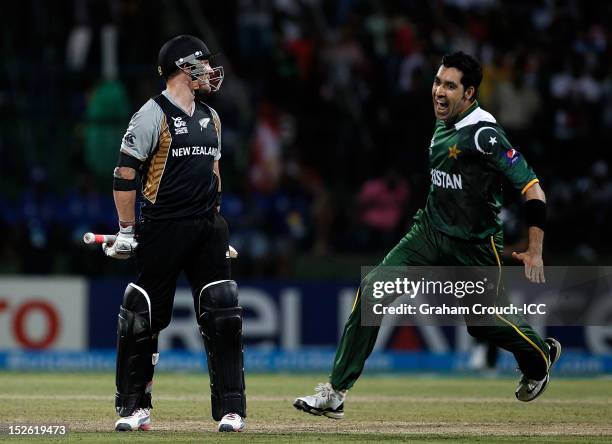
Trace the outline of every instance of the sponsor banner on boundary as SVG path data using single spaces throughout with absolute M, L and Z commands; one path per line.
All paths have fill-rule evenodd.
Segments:
M 84 278 L 44 277 L 0 277 L 0 350 L 85 350 L 88 346 L 88 318 L 87 314 L 88 290 L 87 282 Z
M 355 301 L 356 287 L 355 282 L 272 280 L 250 281 L 239 281 L 240 303 L 244 311 L 243 330 L 245 347 L 252 350 L 256 347 L 289 351 L 325 347 L 336 348 Z M 428 352 L 439 354 L 454 352 L 470 352 L 475 344 L 463 324 L 455 326 L 437 326 L 425 325 L 401 326 L 395 316 L 386 316 L 379 331 L 374 352 Z M 127 280 L 94 279 L 89 281 L 89 335 L 88 342 L 90 350 L 115 348 L 116 340 L 117 315 Z M 197 354 L 201 349 L 202 343 L 194 313 L 191 292 L 182 282 L 176 292 L 171 324 L 160 334 L 159 345 L 163 354 L 169 349 L 190 351 Z M 533 325 L 542 337 L 552 336 L 558 339 L 566 350 L 570 349 L 588 354 L 612 354 L 612 326 L 588 327 L 549 327 Z
M 115 368 L 115 350 L 99 350 L 86 352 L 0 352 L 0 370 L 15 371 L 104 371 L 113 372 Z M 366 363 L 366 371 L 370 373 L 382 373 L 405 372 L 469 373 L 469 353 L 452 353 L 436 354 L 419 352 L 403 353 L 373 353 Z M 336 351 L 327 347 L 301 351 L 255 350 L 245 351 L 245 368 L 247 372 L 329 372 Z M 612 372 L 612 356 L 600 356 L 566 351 L 555 367 L 555 374 L 570 376 L 600 375 Z M 187 371 L 208 373 L 204 354 L 185 351 L 170 351 L 161 354 L 158 366 L 158 371 Z M 501 374 L 514 375 L 515 361 L 510 354 L 504 353 L 501 357 L 498 368 Z

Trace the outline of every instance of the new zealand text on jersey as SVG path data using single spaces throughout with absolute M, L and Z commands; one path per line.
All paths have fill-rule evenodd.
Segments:
M 460 174 L 450 174 L 440 170 L 436 169 L 431 169 L 431 181 L 433 185 L 447 189 L 462 189 L 462 178 Z
M 218 151 L 218 147 L 196 146 L 187 147 L 175 148 L 172 149 L 172 157 L 179 157 L 191 155 L 207 155 L 216 156 Z

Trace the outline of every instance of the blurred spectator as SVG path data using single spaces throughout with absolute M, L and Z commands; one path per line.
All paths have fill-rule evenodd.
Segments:
M 48 273 L 54 270 L 54 250 L 58 245 L 58 240 L 60 227 L 57 223 L 61 207 L 56 196 L 48 189 L 47 173 L 43 168 L 36 166 L 31 171 L 28 187 L 24 191 L 18 203 L 19 213 L 17 223 L 22 248 L 21 252 L 23 261 L 22 270 L 26 273 Z
M 270 103 L 261 103 L 257 120 L 255 124 L 254 137 L 251 148 L 252 155 L 250 168 L 249 169 L 251 182 L 255 190 L 263 192 L 268 192 L 276 189 L 282 173 L 282 160 L 281 113 L 279 109 Z
M 361 236 L 361 247 L 376 251 L 387 249 L 399 240 L 397 230 L 400 226 L 410 194 L 408 183 L 394 170 L 389 170 L 385 176 L 367 181 L 362 186 L 357 199 L 358 222 L 360 226 Z
M 87 167 L 97 176 L 101 183 L 108 183 L 117 160 L 122 137 L 126 129 L 125 124 L 130 115 L 129 110 L 130 108 L 124 86 L 119 81 L 104 81 L 97 85 L 93 92 L 86 109 L 85 142 L 85 159 Z
M 93 176 L 87 170 L 76 174 L 75 187 L 68 190 L 63 200 L 62 205 L 63 209 L 61 221 L 63 225 L 70 229 L 70 235 L 73 242 L 79 244 L 82 242 L 82 237 L 85 232 L 109 233 L 115 233 L 117 226 L 117 220 L 112 193 L 108 192 L 101 192 L 96 189 Z
M 589 218 L 589 229 L 582 232 L 577 250 L 577 255 L 590 262 L 595 263 L 599 259 L 599 255 L 606 250 L 599 244 L 602 240 L 604 244 L 611 245 L 607 242 L 612 238 L 607 232 L 612 215 L 612 181 L 609 175 L 609 167 L 606 161 L 598 160 L 590 167 L 590 176 L 579 178 L 576 182 L 576 196 L 577 206 L 573 210 Z
M 511 141 L 517 146 L 522 149 L 538 135 L 535 131 L 536 118 L 541 106 L 541 99 L 537 90 L 526 81 L 527 74 L 524 62 L 517 61 L 512 70 L 510 79 L 501 81 L 496 85 L 490 100 L 490 110 L 496 118 L 508 133 Z

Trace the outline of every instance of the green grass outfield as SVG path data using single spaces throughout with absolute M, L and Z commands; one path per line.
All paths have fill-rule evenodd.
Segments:
M 345 419 L 339 421 L 307 415 L 294 409 L 291 404 L 296 395 L 310 394 L 315 384 L 325 379 L 323 375 L 247 375 L 248 415 L 247 431 L 240 434 L 220 434 L 215 431 L 215 423 L 211 420 L 207 375 L 161 373 L 155 379 L 152 431 L 123 434 L 112 432 L 114 421 L 114 375 L 109 373 L 0 373 L 0 428 L 12 424 L 66 424 L 70 430 L 67 437 L 51 438 L 30 438 L 29 442 L 127 442 L 187 442 L 329 442 L 333 443 L 395 441 L 472 443 L 477 442 L 612 442 L 612 380 L 608 378 L 578 379 L 555 378 L 544 395 L 533 403 L 520 403 L 514 399 L 515 378 L 485 379 L 473 377 L 444 377 L 409 375 L 395 376 L 364 376 L 350 393 L 345 406 Z M 27 440 L 3 434 L 0 441 L 23 442 Z

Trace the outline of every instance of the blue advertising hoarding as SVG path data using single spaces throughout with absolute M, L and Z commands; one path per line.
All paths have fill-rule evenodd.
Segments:
M 88 280 L 81 278 L 33 278 L 16 277 L 0 279 L 0 369 L 108 370 L 113 368 L 117 314 L 127 280 Z M 330 371 L 335 348 L 354 301 L 356 284 L 352 282 L 240 281 L 240 298 L 244 311 L 245 367 L 252 371 Z M 463 326 L 444 327 L 428 326 L 397 326 L 387 323 L 381 327 L 375 350 L 367 365 L 370 371 L 466 371 L 474 342 Z M 160 335 L 160 370 L 199 370 L 205 366 L 201 340 L 195 319 L 192 296 L 188 287 L 182 283 L 176 291 L 172 322 Z M 563 361 L 559 363 L 559 370 L 569 374 L 595 374 L 612 372 L 612 330 L 607 327 L 549 327 L 540 333 L 560 338 L 564 346 Z M 512 356 L 503 352 L 498 367 L 502 371 L 511 371 L 515 366 Z

